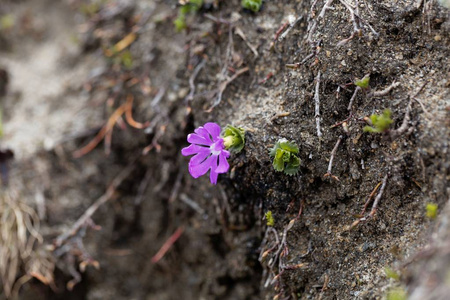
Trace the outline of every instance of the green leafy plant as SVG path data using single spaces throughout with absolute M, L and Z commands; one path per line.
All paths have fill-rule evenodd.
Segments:
M 262 4 L 262 0 L 242 0 L 241 5 L 243 8 L 248 9 L 254 12 L 258 12 L 260 9 Z
M 437 217 L 438 205 L 434 203 L 428 203 L 426 206 L 426 216 L 431 219 L 435 219 Z
M 372 126 L 365 126 L 363 129 L 364 132 L 377 133 L 387 132 L 385 131 L 389 130 L 389 128 L 393 121 L 391 118 L 391 112 L 389 109 L 385 109 L 381 115 L 372 114 L 369 119 Z
M 301 162 L 298 156 L 299 150 L 297 145 L 293 142 L 289 142 L 287 139 L 283 138 L 283 139 L 278 140 L 274 147 L 270 151 L 270 156 L 273 157 L 273 166 L 275 170 L 280 172 L 284 171 L 285 174 L 290 175 L 294 175 L 298 173 L 299 167 Z
M 265 214 L 266 222 L 267 226 L 273 227 L 275 223 L 275 221 L 271 211 L 267 211 Z
M 356 80 L 354 84 L 359 87 L 363 89 L 365 89 L 369 87 L 370 77 L 369 75 L 366 75 L 361 79 Z
M 178 15 L 176 19 L 174 21 L 174 25 L 177 32 L 180 32 L 187 28 L 186 19 L 186 15 L 190 13 L 193 13 L 199 10 L 203 4 L 203 0 L 190 0 L 184 5 L 179 8 Z
M 222 135 L 224 141 L 224 145 L 227 150 L 230 150 L 236 153 L 238 153 L 244 148 L 245 142 L 245 130 L 239 127 L 235 127 L 231 125 L 227 125 L 224 130 L 222 134 Z

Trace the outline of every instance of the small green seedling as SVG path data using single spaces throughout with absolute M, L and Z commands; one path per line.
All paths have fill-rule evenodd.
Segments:
M 389 300 L 406 300 L 407 298 L 407 294 L 404 288 L 393 288 L 388 291 L 386 299 Z
M 400 279 L 400 275 L 394 270 L 389 267 L 385 267 L 385 273 L 387 277 L 393 279 L 397 281 Z
M 356 80 L 354 84 L 359 87 L 363 89 L 365 89 L 369 87 L 370 75 L 366 75 L 361 79 Z
M 5 15 L 0 16 L 0 30 L 7 30 L 13 27 L 15 23 L 15 20 L 13 15 L 9 14 Z
M 186 19 L 186 15 L 190 13 L 193 13 L 199 10 L 203 4 L 203 0 L 189 0 L 187 3 L 179 8 L 178 15 L 176 19 L 174 21 L 175 28 L 177 32 L 180 32 L 187 28 Z
M 267 211 L 265 214 L 266 222 L 267 226 L 273 227 L 275 223 L 274 218 L 271 211 Z
M 298 156 L 299 150 L 298 146 L 293 141 L 291 142 L 284 138 L 278 140 L 274 147 L 270 151 L 269 155 L 273 158 L 273 166 L 275 170 L 280 172 L 284 171 L 285 174 L 290 175 L 294 175 L 298 173 L 299 167 L 301 162 Z
M 371 114 L 370 119 L 372 126 L 365 126 L 363 129 L 364 132 L 377 133 L 381 133 L 385 132 L 390 129 L 389 128 L 393 121 L 391 118 L 391 112 L 389 109 L 385 109 L 381 115 Z
M 435 219 L 437 217 L 438 205 L 434 203 L 428 203 L 426 206 L 426 216 L 431 219 Z
M 260 9 L 262 4 L 262 0 L 242 0 L 241 5 L 243 8 L 248 9 L 254 12 L 258 12 Z
M 236 153 L 238 153 L 244 148 L 245 142 L 245 133 L 244 129 L 239 127 L 235 127 L 231 125 L 227 125 L 224 130 L 222 136 L 224 140 L 224 145 L 227 150 L 230 150 Z

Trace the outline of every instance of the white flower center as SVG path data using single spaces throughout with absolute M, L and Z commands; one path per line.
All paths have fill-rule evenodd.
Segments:
M 215 142 L 217 143 L 213 143 L 210 147 L 210 151 L 212 155 L 219 155 L 221 153 L 222 149 L 221 144 L 220 146 L 220 142 Z

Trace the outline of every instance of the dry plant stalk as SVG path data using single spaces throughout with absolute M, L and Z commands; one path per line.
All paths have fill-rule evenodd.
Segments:
M 4 294 L 8 298 L 17 296 L 18 291 L 21 285 L 33 277 L 38 279 L 47 284 L 53 283 L 53 269 L 51 260 L 40 259 L 34 248 L 36 241 L 42 244 L 43 240 L 38 232 L 40 223 L 39 218 L 35 211 L 21 200 L 20 195 L 13 186 L 0 192 L 0 278 L 2 282 Z M 26 275 L 17 280 L 15 284 L 20 266 L 25 266 L 27 271 Z M 42 262 L 46 264 L 43 269 Z M 51 270 L 51 272 L 46 271 Z

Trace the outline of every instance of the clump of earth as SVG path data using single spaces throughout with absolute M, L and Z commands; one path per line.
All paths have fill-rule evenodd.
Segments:
M 14 296 L 24 299 L 248 299 L 379 299 L 397 296 L 414 299 L 446 299 L 448 267 L 449 130 L 449 10 L 437 1 L 265 1 L 258 13 L 242 9 L 240 1 L 205 1 L 200 9 L 186 15 L 186 29 L 178 33 L 173 25 L 182 4 L 175 1 L 149 1 L 28 0 L 0 3 L 0 104 L 3 112 L 0 162 L 2 169 L 2 217 L 11 197 L 34 217 L 28 227 L 28 240 L 38 236 L 30 253 L 21 252 L 12 279 L 2 273 L 1 299 Z M 188 145 L 185 136 L 207 122 L 243 127 L 246 141 L 243 151 L 230 157 L 230 171 L 219 176 L 218 185 L 211 185 L 208 175 L 194 180 L 188 172 L 188 159 L 179 152 Z M 299 173 L 290 176 L 274 170 L 269 151 L 283 137 L 299 146 Z M 382 133 L 364 132 L 368 117 L 381 114 L 389 108 L 393 123 Z M 368 76 L 368 86 L 357 89 L 356 81 Z M 273 227 L 267 224 L 266 212 L 273 215 Z M 5 282 L 16 282 L 11 291 L 5 288 Z M 426 209 L 437 205 L 436 217 Z

